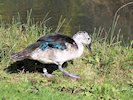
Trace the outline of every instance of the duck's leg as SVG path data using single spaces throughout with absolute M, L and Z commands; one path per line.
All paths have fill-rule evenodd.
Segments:
M 79 78 L 81 77 L 75 74 L 71 73 L 70 73 L 66 71 L 62 68 L 62 65 L 59 65 L 58 67 L 60 71 L 61 71 L 66 75 L 72 78 L 78 79 Z
M 45 68 L 43 68 L 43 75 L 49 78 L 52 78 L 54 75 L 48 73 L 47 69 Z

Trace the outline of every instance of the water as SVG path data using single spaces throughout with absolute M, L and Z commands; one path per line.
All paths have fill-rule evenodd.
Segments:
M 42 21 L 45 16 L 48 12 L 47 20 L 49 17 L 50 19 L 46 24 L 47 26 L 52 28 L 54 32 L 58 24 L 60 18 L 64 19 L 64 23 L 60 31 L 63 32 L 65 31 L 67 35 L 68 34 L 73 34 L 78 31 L 81 30 L 83 30 L 89 32 L 90 34 L 93 33 L 95 26 L 98 30 L 99 27 L 103 27 L 104 29 L 103 34 L 105 34 L 109 29 L 112 23 L 113 17 L 116 10 L 124 4 L 133 0 L 124 0 L 126 1 L 121 0 L 117 1 L 111 0 L 110 1 L 104 0 L 0 0 L 0 14 L 2 17 L 6 22 L 10 22 L 13 16 L 15 16 L 16 19 L 19 11 L 19 13 L 21 22 L 25 23 L 26 22 L 27 14 L 27 10 L 33 9 L 32 10 L 32 15 L 31 15 L 35 20 L 36 21 Z M 122 9 L 119 13 L 120 17 L 117 25 L 115 34 L 117 34 L 119 29 L 121 28 L 121 35 L 125 35 L 123 36 L 127 38 L 126 39 L 130 38 L 128 39 L 132 40 L 133 38 L 133 12 L 133 4 Z

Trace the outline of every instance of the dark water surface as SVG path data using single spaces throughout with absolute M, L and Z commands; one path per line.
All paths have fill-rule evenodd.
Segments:
M 65 30 L 66 33 L 69 34 L 73 34 L 77 31 L 82 30 L 86 31 L 90 33 L 93 33 L 95 26 L 98 30 L 99 27 L 104 27 L 103 35 L 104 34 L 106 34 L 104 32 L 108 31 L 112 23 L 113 18 L 115 13 L 118 8 L 127 3 L 133 0 L 0 0 L 0 14 L 5 21 L 7 22 L 11 21 L 11 20 L 14 15 L 16 19 L 19 11 L 19 13 L 21 22 L 25 23 L 26 22 L 27 14 L 27 10 L 33 9 L 32 10 L 32 15 L 31 15 L 35 20 L 36 21 L 42 21 L 46 14 L 49 13 L 47 17 L 48 18 L 52 18 L 45 24 L 49 27 L 53 28 L 53 30 L 55 30 L 59 21 L 62 15 L 62 21 L 65 17 L 65 20 L 63 26 L 60 31 L 62 32 Z M 117 26 L 115 34 L 119 33 L 118 32 L 118 29 L 121 29 L 121 34 L 128 39 L 132 40 L 133 38 L 133 4 L 131 4 L 121 10 L 120 10 L 118 14 L 120 15 Z

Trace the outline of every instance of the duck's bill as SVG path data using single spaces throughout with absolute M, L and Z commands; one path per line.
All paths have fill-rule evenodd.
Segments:
M 90 52 L 92 52 L 91 45 L 91 44 L 92 43 L 86 45 L 86 46 Z

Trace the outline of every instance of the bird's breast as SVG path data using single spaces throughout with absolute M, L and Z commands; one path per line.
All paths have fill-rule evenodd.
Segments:
M 83 50 L 73 47 L 69 46 L 66 47 L 68 48 L 63 50 L 52 48 L 50 48 L 46 50 L 42 50 L 38 48 L 33 51 L 30 56 L 31 58 L 32 59 L 37 60 L 44 63 L 55 63 L 55 64 L 59 62 L 59 63 L 62 62 L 62 63 L 67 61 L 70 60 L 78 58 L 83 52 Z

